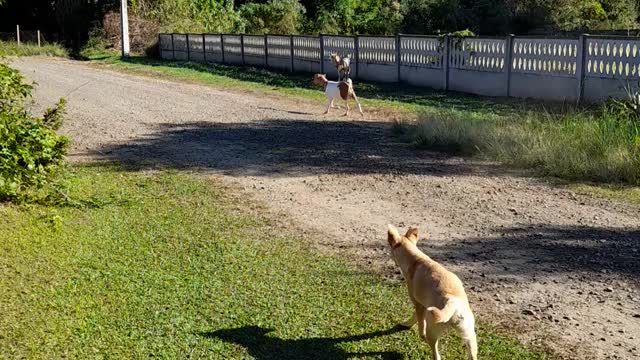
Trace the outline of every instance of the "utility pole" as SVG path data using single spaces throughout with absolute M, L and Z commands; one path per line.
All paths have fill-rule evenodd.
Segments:
M 129 57 L 130 48 L 129 41 L 128 18 L 128 10 L 127 8 L 128 4 L 128 0 L 121 0 L 121 22 L 122 54 L 123 57 Z

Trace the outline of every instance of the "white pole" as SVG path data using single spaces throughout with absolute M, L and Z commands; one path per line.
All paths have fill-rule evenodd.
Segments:
M 37 30 L 37 35 L 38 47 L 41 47 L 41 35 L 40 30 Z
M 17 41 L 17 45 L 19 46 L 21 45 L 20 36 L 20 30 L 19 25 L 16 25 L 17 32 L 16 33 Z
M 128 57 L 130 49 L 129 42 L 128 18 L 128 12 L 127 10 L 128 0 L 121 0 L 121 27 L 122 49 L 122 57 Z

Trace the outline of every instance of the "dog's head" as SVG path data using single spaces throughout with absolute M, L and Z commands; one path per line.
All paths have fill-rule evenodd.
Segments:
M 401 236 L 397 229 L 392 225 L 388 225 L 388 243 L 392 250 L 397 248 L 401 246 L 405 243 L 416 245 L 418 240 L 418 228 L 414 226 L 409 228 L 404 236 Z
M 340 61 L 341 60 L 339 55 L 337 53 L 333 52 L 329 54 L 332 61 L 336 64 L 338 64 Z
M 313 76 L 312 83 L 319 86 L 324 86 L 328 81 L 326 77 L 326 74 L 316 74 Z

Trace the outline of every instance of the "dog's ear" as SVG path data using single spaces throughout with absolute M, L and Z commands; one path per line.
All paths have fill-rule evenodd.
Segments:
M 393 225 L 389 224 L 388 227 L 388 239 L 389 245 L 393 247 L 401 241 L 402 239 L 398 231 Z
M 415 244 L 418 240 L 418 227 L 416 226 L 411 226 L 406 233 L 405 236 L 407 238 Z

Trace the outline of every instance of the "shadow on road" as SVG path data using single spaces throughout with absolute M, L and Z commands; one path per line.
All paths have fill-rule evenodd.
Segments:
M 159 167 L 209 169 L 223 172 L 228 175 L 276 176 L 281 175 L 293 176 L 328 173 L 351 174 L 385 174 L 396 173 L 403 174 L 460 175 L 470 173 L 479 174 L 497 171 L 497 166 L 489 164 L 470 164 L 461 159 L 453 160 L 446 155 L 421 151 L 401 142 L 393 136 L 389 123 L 366 121 L 332 121 L 276 120 L 241 123 L 230 123 L 204 122 L 180 124 L 163 124 L 151 135 L 121 144 L 107 145 L 99 150 L 99 157 L 123 164 L 131 170 Z

